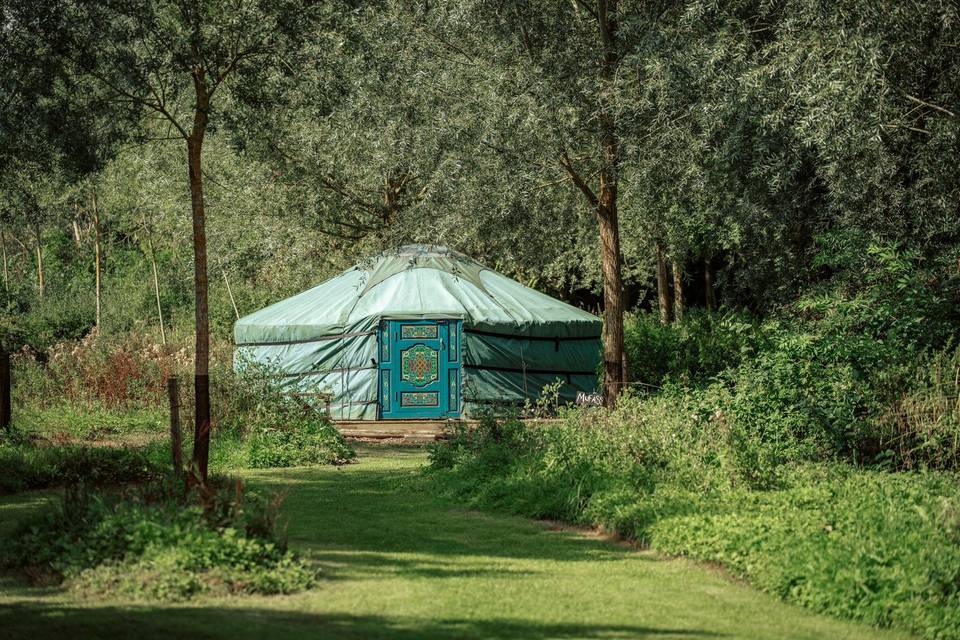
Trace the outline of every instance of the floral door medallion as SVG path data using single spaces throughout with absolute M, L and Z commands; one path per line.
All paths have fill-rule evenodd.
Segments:
M 401 357 L 401 376 L 403 380 L 417 387 L 423 387 L 437 380 L 439 369 L 439 354 L 437 350 L 422 344 L 418 344 L 408 349 L 403 351 Z

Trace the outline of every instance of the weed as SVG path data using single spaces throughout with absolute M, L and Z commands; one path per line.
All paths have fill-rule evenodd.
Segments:
M 246 489 L 241 482 L 225 478 L 212 478 L 209 488 L 199 491 L 184 492 L 182 483 L 170 477 L 118 492 L 93 491 L 81 484 L 70 487 L 62 500 L 23 524 L 2 556 L 2 563 L 9 568 L 32 569 L 33 574 L 58 576 L 71 589 L 83 595 L 116 594 L 142 599 L 183 600 L 205 593 L 287 593 L 311 587 L 317 572 L 291 554 L 275 534 L 279 497 L 265 498 Z

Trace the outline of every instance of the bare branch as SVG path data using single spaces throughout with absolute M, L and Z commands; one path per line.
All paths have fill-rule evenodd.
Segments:
M 574 185 L 580 190 L 587 199 L 591 206 L 595 208 L 599 206 L 599 201 L 597 197 L 587 184 L 579 173 L 573 167 L 566 149 L 562 148 L 560 152 L 559 160 L 561 164 L 566 171 Z
M 223 70 L 216 73 L 208 93 L 211 98 L 218 88 L 235 69 L 241 61 L 254 56 L 266 54 L 269 50 L 268 48 L 254 47 L 241 51 L 235 54 L 230 60 Z
M 379 214 L 379 209 L 375 206 L 365 201 L 351 192 L 344 186 L 335 182 L 332 176 L 320 176 L 320 181 L 330 190 L 339 194 L 357 206 L 373 214 Z
M 889 123 L 883 126 L 890 128 L 900 128 L 905 129 L 919 133 L 927 135 L 932 135 L 932 132 L 924 129 L 912 126 L 895 123 Z
M 910 95 L 904 94 L 906 98 L 920 105 L 928 107 L 938 111 L 947 115 L 951 117 L 956 117 L 955 113 L 945 108 L 925 101 Z
M 188 137 L 187 133 L 170 113 L 169 113 L 164 105 L 150 100 L 132 93 L 117 85 L 104 76 L 91 69 L 87 72 L 97 80 L 102 83 L 115 93 L 123 97 L 125 102 L 136 104 L 152 109 L 166 118 L 179 132 L 184 139 Z M 149 90 L 152 95 L 156 95 L 156 91 L 150 83 L 147 83 Z

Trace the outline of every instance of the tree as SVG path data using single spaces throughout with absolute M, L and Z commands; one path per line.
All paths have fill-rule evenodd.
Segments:
M 4 178 L 0 184 L 0 207 L 6 220 L 25 234 L 27 239 L 13 236 L 26 253 L 32 253 L 35 265 L 36 301 L 42 302 L 46 296 L 48 275 L 46 268 L 44 241 L 44 229 L 51 221 L 56 220 L 63 203 L 59 201 L 64 184 L 56 170 L 33 162 L 12 162 L 7 164 Z
M 818 235 L 843 229 L 861 238 L 876 236 L 918 247 L 945 266 L 956 261 L 944 248 L 956 244 L 960 223 L 956 205 L 960 186 L 960 170 L 942 159 L 957 154 L 960 119 L 956 106 L 960 60 L 953 49 L 958 34 L 957 7 L 932 0 L 871 3 L 849 0 L 828 3 L 695 0 L 659 16 L 655 30 L 634 22 L 625 37 L 639 43 L 622 61 L 623 76 L 632 80 L 620 91 L 623 108 L 633 114 L 637 129 L 625 137 L 624 220 L 629 233 L 663 242 L 670 259 L 703 272 L 704 304 L 714 306 L 718 287 L 725 303 L 762 310 L 794 298 L 800 286 L 830 274 L 810 267 Z
M 620 38 L 622 20 L 637 18 L 616 0 L 598 0 L 594 2 L 448 2 L 426 12 L 425 18 L 435 26 L 435 48 L 463 65 L 476 79 L 472 107 L 487 127 L 481 134 L 486 154 L 498 154 L 533 168 L 542 184 L 570 184 L 595 217 L 599 236 L 604 326 L 604 393 L 607 404 L 614 404 L 625 383 L 626 368 L 623 347 L 623 271 L 618 198 L 622 157 L 621 143 L 625 129 L 619 101 L 619 67 L 631 45 Z
M 472 63 L 441 44 L 443 33 L 425 20 L 421 7 L 390 1 L 365 4 L 353 11 L 335 11 L 300 57 L 288 62 L 297 74 L 284 88 L 283 109 L 245 96 L 244 104 L 263 107 L 231 112 L 231 128 L 245 151 L 280 169 L 271 179 L 280 180 L 287 199 L 286 219 L 319 232 L 313 241 L 328 249 L 318 253 L 324 264 L 346 258 L 346 267 L 358 256 L 409 242 L 441 243 L 474 256 L 523 281 L 569 299 L 574 296 L 592 308 L 594 284 L 601 279 L 595 244 L 589 238 L 596 225 L 590 211 L 580 211 L 572 193 L 544 179 L 543 172 L 491 151 L 485 129 L 490 123 L 477 111 L 485 106 L 475 99 L 476 85 L 483 82 Z M 258 90 L 243 86 L 244 93 Z
M 102 206 L 115 212 L 115 226 L 120 233 L 138 241 L 139 247 L 150 264 L 150 273 L 161 344 L 167 347 L 166 323 L 162 298 L 160 267 L 158 255 L 161 250 L 171 250 L 186 243 L 190 232 L 179 223 L 183 218 L 180 213 L 182 196 L 181 182 L 173 177 L 182 162 L 180 154 L 172 152 L 175 141 L 134 147 L 121 151 L 99 176 Z
M 620 233 L 617 204 L 620 155 L 620 139 L 615 113 L 614 80 L 621 58 L 621 47 L 618 41 L 619 17 L 619 0 L 598 0 L 593 10 L 584 5 L 596 21 L 601 42 L 600 81 L 598 88 L 600 152 L 601 156 L 598 172 L 598 189 L 596 194 L 573 165 L 565 147 L 561 149 L 560 162 L 572 181 L 583 194 L 597 214 L 600 228 L 601 259 L 603 274 L 604 323 L 604 381 L 606 402 L 612 407 L 625 383 L 626 359 L 623 343 L 623 316 L 624 312 Z
M 50 285 L 43 235 L 76 216 L 68 213 L 64 196 L 75 185 L 100 168 L 115 150 L 127 122 L 122 113 L 105 108 L 104 93 L 76 71 L 66 54 L 73 26 L 66 18 L 69 7 L 65 2 L 33 3 L 0 0 L 0 82 L 4 89 L 0 102 L 0 181 L 3 192 L 3 217 L 12 238 L 26 250 L 25 238 L 32 235 L 37 274 L 37 295 L 31 302 L 21 295 L 2 314 L 12 313 L 12 322 L 0 317 L 7 331 L 9 346 L 20 340 L 19 319 L 34 307 L 42 306 Z
M 195 431 L 194 462 L 201 481 L 206 482 L 210 433 L 208 280 L 205 203 L 202 164 L 204 141 L 217 104 L 229 105 L 220 96 L 227 79 L 246 70 L 262 74 L 270 68 L 289 37 L 309 22 L 307 7 L 297 2 L 237 0 L 106 0 L 78 0 L 68 4 L 67 19 L 71 25 L 70 60 L 77 70 L 111 94 L 115 102 L 148 121 L 160 119 L 167 128 L 162 138 L 180 138 L 185 144 L 193 235 L 195 306 Z M 141 129 L 141 141 L 150 141 L 156 128 L 152 124 Z

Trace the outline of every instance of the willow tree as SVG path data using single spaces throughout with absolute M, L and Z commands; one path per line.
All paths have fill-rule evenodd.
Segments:
M 277 62 L 279 55 L 308 23 L 309 3 L 242 0 L 67 0 L 65 19 L 71 26 L 68 45 L 69 60 L 78 73 L 91 79 L 110 94 L 116 106 L 135 112 L 143 124 L 140 139 L 145 142 L 157 137 L 180 139 L 184 145 L 193 237 L 195 306 L 195 430 L 194 463 L 201 480 L 206 481 L 210 435 L 208 280 L 205 201 L 202 164 L 204 139 L 220 105 L 230 107 L 223 94 L 228 79 L 244 72 L 266 74 Z M 161 122 L 163 134 L 156 137 L 157 119 Z
M 0 135 L 0 212 L 5 228 L 4 241 L 12 239 L 36 262 L 37 296 L 31 300 L 23 299 L 11 318 L 8 311 L 0 311 L 1 341 L 14 348 L 18 345 L 24 310 L 41 302 L 50 287 L 44 238 L 46 227 L 66 221 L 68 205 L 62 201 L 64 193 L 100 167 L 113 152 L 125 120 L 120 113 L 104 113 L 104 93 L 73 73 L 73 67 L 63 55 L 74 27 L 65 18 L 67 6 L 60 2 L 35 3 L 0 0 Z M 7 246 L 4 242 L 4 275 L 8 270 Z
M 600 279 L 591 259 L 596 250 L 589 213 L 572 206 L 573 192 L 557 187 L 542 189 L 542 175 L 534 176 L 483 144 L 484 121 L 472 96 L 483 81 L 438 46 L 442 33 L 423 19 L 423 7 L 387 0 L 332 14 L 296 63 L 296 80 L 285 84 L 283 110 L 269 105 L 232 114 L 231 130 L 243 138 L 246 155 L 252 151 L 272 166 L 288 200 L 283 217 L 318 232 L 312 243 L 325 249 L 310 259 L 311 266 L 411 242 L 441 243 L 477 257 L 520 280 L 567 298 L 576 293 L 593 301 L 587 288 Z M 257 92 L 257 86 L 244 85 L 244 92 Z M 547 225 L 553 233 L 541 233 Z
M 420 228 L 418 219 L 437 220 L 436 196 L 449 189 L 461 165 L 463 141 L 458 131 L 472 124 L 473 114 L 459 113 L 443 93 L 458 81 L 442 63 L 426 54 L 408 12 L 388 2 L 365 3 L 354 11 L 335 11 L 323 30 L 319 29 L 299 60 L 295 81 L 284 84 L 284 107 L 281 111 L 262 104 L 260 109 L 247 109 L 233 123 L 241 135 L 254 130 L 256 142 L 247 146 L 282 171 L 279 176 L 302 219 L 335 242 L 350 244 L 356 254 L 414 240 Z
M 607 404 L 614 404 L 626 381 L 627 369 L 623 346 L 623 271 L 618 198 L 622 158 L 622 139 L 625 124 L 620 105 L 620 66 L 631 45 L 620 37 L 624 20 L 636 20 L 636 16 L 617 0 L 574 0 L 570 2 L 539 2 L 447 0 L 422 11 L 436 51 L 473 79 L 474 89 L 460 99 L 474 102 L 471 107 L 485 127 L 482 137 L 483 152 L 508 158 L 537 176 L 543 188 L 559 185 L 576 191 L 582 204 L 593 213 L 599 240 L 599 260 L 602 277 L 604 332 L 604 393 Z
M 638 132 L 625 136 L 624 223 L 627 234 L 644 235 L 651 247 L 659 237 L 670 260 L 690 269 L 687 285 L 694 284 L 707 307 L 715 305 L 714 287 L 720 286 L 725 304 L 764 310 L 793 299 L 804 283 L 825 277 L 824 269 L 810 267 L 819 234 L 843 233 L 860 246 L 878 240 L 916 247 L 946 272 L 955 272 L 960 220 L 957 207 L 960 184 L 958 164 L 942 160 L 960 153 L 960 56 L 956 56 L 960 11 L 956 4 L 929 0 L 888 1 L 840 0 L 830 3 L 692 0 L 659 15 L 654 30 L 632 22 L 639 30 L 623 35 L 637 43 L 621 63 L 621 106 L 636 119 Z

